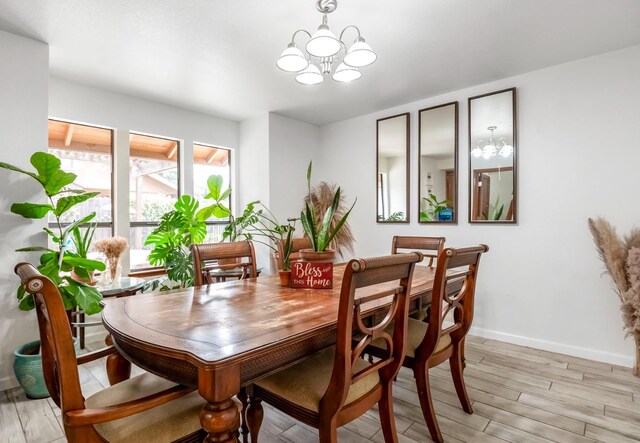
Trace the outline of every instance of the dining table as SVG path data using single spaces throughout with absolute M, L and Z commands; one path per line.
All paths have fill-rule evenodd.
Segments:
M 282 369 L 334 344 L 342 279 L 346 264 L 336 264 L 334 268 L 333 289 L 309 289 L 282 287 L 277 276 L 267 276 L 149 294 L 104 300 L 102 322 L 110 334 L 110 340 L 119 352 L 107 367 L 111 381 L 127 378 L 131 362 L 148 371 L 177 383 L 196 388 L 205 401 L 200 417 L 208 442 L 237 442 L 240 411 L 233 400 L 242 388 L 258 379 Z M 410 293 L 412 311 L 417 311 L 430 303 L 435 270 L 427 266 L 415 266 Z M 374 319 L 383 315 L 389 303 L 382 299 L 363 306 L 363 312 Z M 378 286 L 356 293 L 356 298 L 384 288 Z

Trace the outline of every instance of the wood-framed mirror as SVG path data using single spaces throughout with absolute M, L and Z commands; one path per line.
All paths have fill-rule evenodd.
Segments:
M 458 101 L 419 110 L 419 167 L 418 218 L 419 223 L 446 223 L 457 224 L 458 217 Z
M 376 120 L 376 193 L 377 199 L 376 222 L 381 223 L 409 223 L 409 177 L 410 129 L 410 113 L 405 113 Z
M 469 223 L 517 223 L 517 146 L 516 87 L 469 98 L 469 181 L 470 185 L 469 200 Z

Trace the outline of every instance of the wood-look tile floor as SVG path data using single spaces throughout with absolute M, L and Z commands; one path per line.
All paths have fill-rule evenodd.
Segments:
M 594 442 L 640 442 L 640 379 L 633 376 L 630 369 L 612 365 L 475 337 L 467 337 L 465 380 L 475 413 L 469 416 L 463 412 L 456 396 L 447 363 L 431 370 L 432 392 L 440 426 L 447 442 Z M 66 442 L 61 426 L 60 411 L 51 400 L 27 400 L 19 388 L 0 393 L 0 442 Z M 430 438 L 422 417 L 412 373 L 403 368 L 394 387 L 395 411 L 400 443 L 429 442 Z M 261 443 L 290 442 L 295 443 L 318 442 L 317 432 L 265 405 L 265 418 L 260 435 Z M 339 430 L 339 442 L 384 442 L 376 409 Z M 81 367 L 81 382 L 86 397 L 108 385 L 103 359 Z

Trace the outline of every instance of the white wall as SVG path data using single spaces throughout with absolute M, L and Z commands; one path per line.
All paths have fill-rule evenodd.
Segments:
M 234 149 L 238 147 L 239 126 L 237 122 L 108 91 L 51 77 L 49 85 L 49 117 L 105 126 L 116 130 L 115 139 L 115 167 L 116 201 L 129 201 L 129 132 L 133 131 L 181 140 L 180 151 L 181 164 L 180 177 L 183 193 L 191 194 L 193 190 L 192 158 L 194 142 Z M 115 228 L 116 234 L 129 239 L 129 204 L 116 206 Z M 129 268 L 128 256 L 123 259 L 123 269 L 126 273 Z M 238 183 L 232 183 L 232 188 L 236 188 Z M 232 151 L 232 164 L 235 156 Z
M 319 127 L 273 113 L 269 113 L 269 137 L 270 159 L 269 167 L 270 175 L 270 195 L 271 209 L 278 218 L 281 223 L 286 223 L 286 219 L 299 217 L 307 191 L 306 175 L 309 162 L 314 160 L 320 149 L 320 131 Z M 321 181 L 322 177 L 315 172 L 312 176 L 312 184 Z M 302 236 L 302 226 L 298 222 L 296 236 Z M 315 162 L 314 169 L 318 169 Z M 281 198 L 284 194 L 285 198 Z
M 0 121 L 0 160 L 30 170 L 34 170 L 28 161 L 32 154 L 47 147 L 47 94 L 48 72 L 48 45 L 0 31 Z M 12 352 L 19 346 L 38 337 L 36 317 L 34 312 L 23 312 L 18 310 L 16 296 L 19 280 L 13 272 L 14 266 L 21 261 L 35 262 L 39 255 L 14 252 L 18 248 L 28 246 L 46 246 L 46 237 L 41 230 L 45 222 L 27 220 L 10 212 L 11 203 L 25 201 L 36 202 L 43 199 L 42 188 L 32 179 L 13 172 L 0 169 L 0 179 L 3 184 L 0 189 L 0 391 L 17 384 L 12 370 L 13 358 Z
M 634 356 L 632 340 L 624 340 L 618 303 L 609 276 L 602 276 L 603 267 L 598 258 L 586 224 L 587 217 L 605 215 L 622 233 L 640 223 L 640 207 L 637 203 L 640 128 L 640 46 L 626 49 L 426 99 L 326 126 L 321 129 L 321 171 L 317 176 L 338 182 L 350 196 L 358 196 L 358 202 L 350 220 L 357 239 L 356 255 L 369 256 L 388 252 L 393 234 L 446 236 L 449 247 L 486 243 L 492 248 L 483 259 L 479 278 L 474 331 L 489 337 L 630 366 Z M 457 226 L 417 225 L 417 130 L 411 131 L 411 221 L 409 225 L 375 224 L 375 119 L 410 111 L 413 128 L 417 128 L 418 110 L 454 100 L 460 102 L 459 221 Z M 518 225 L 489 226 L 468 224 L 468 168 L 467 97 L 517 86 L 518 110 L 518 176 L 519 202 Z
M 239 134 L 238 173 L 241 178 L 242 185 L 239 189 L 238 205 L 236 211 L 237 215 L 241 214 L 247 203 L 258 200 L 269 207 L 270 203 L 269 196 L 270 185 L 269 180 L 269 114 L 263 114 L 241 122 Z M 257 262 L 265 274 L 270 272 L 270 249 L 259 244 L 255 244 Z

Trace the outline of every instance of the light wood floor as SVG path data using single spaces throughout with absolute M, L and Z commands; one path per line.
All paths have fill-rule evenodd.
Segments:
M 471 415 L 464 414 L 458 402 L 447 365 L 431 369 L 432 390 L 441 428 L 447 442 L 593 442 L 640 442 L 640 378 L 633 377 L 630 369 L 592 361 L 468 336 L 465 379 L 475 412 Z M 0 393 L 0 442 L 65 442 L 60 422 L 60 411 L 51 400 L 28 400 L 18 388 Z M 400 443 L 430 442 L 422 417 L 411 371 L 403 369 L 394 387 L 395 411 Z M 262 443 L 285 442 L 300 443 L 317 442 L 317 432 L 265 405 L 265 419 L 260 435 Z M 339 442 L 383 442 L 376 409 L 339 430 Z M 102 360 L 81 368 L 81 381 L 86 397 L 108 385 Z

